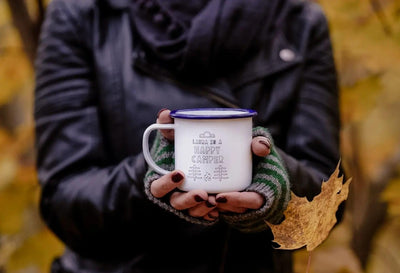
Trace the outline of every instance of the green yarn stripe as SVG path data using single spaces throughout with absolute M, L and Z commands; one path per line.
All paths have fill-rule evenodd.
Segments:
M 156 161 L 155 163 L 160 166 L 162 165 L 166 166 L 171 167 L 171 165 L 173 166 L 175 161 L 173 160 L 175 159 L 168 157 L 164 157 L 166 158 L 162 158 Z
M 146 173 L 145 178 L 146 179 L 148 179 L 153 176 L 158 176 L 156 177 L 160 176 L 155 172 L 156 171 L 150 170 Z
M 159 146 L 157 151 L 154 155 L 156 157 L 162 156 L 167 153 L 169 154 L 173 153 L 174 152 L 174 148 L 173 145 L 169 145 L 165 146 Z M 170 156 L 172 155 L 168 155 Z
M 281 170 L 280 175 L 282 175 L 286 177 L 284 178 L 288 178 L 288 174 L 287 173 L 284 169 L 282 164 L 284 163 L 276 156 L 272 154 L 268 156 L 268 160 L 264 160 L 260 162 L 260 164 L 256 167 L 261 168 L 273 168 Z M 273 150 L 275 150 L 274 148 Z
M 271 144 L 270 154 L 259 161 L 255 169 L 255 174 L 253 178 L 253 183 L 259 183 L 268 186 L 272 192 L 275 199 L 266 216 L 266 220 L 271 221 L 278 217 L 280 218 L 290 199 L 290 193 L 289 176 L 284 166 L 284 164 L 280 156 L 274 146 L 273 141 L 268 130 L 262 127 L 257 127 L 253 129 L 253 136 L 262 136 L 266 137 L 270 140 Z
M 275 199 L 270 208 L 268 214 L 266 214 L 266 219 L 270 221 L 269 217 L 273 217 L 275 212 L 280 212 L 282 211 L 285 204 L 285 191 L 280 182 L 282 182 L 280 180 L 273 176 L 265 176 L 262 178 L 257 179 L 258 183 L 264 184 L 270 187 L 270 188 L 273 192 L 273 197 L 274 195 Z
M 262 163 L 262 168 L 257 169 L 257 174 L 269 174 L 276 177 L 281 177 L 285 180 L 288 180 L 288 176 L 279 168 L 275 165 L 268 163 L 264 163 L 263 165 Z M 286 181 L 282 182 L 285 183 L 285 182 Z
M 160 146 L 161 142 L 161 139 L 160 134 L 158 131 L 157 133 L 152 146 L 150 151 L 152 155 L 153 154 L 154 154 Z
M 162 136 L 160 132 L 157 132 L 157 135 L 152 146 L 151 152 L 150 152 L 153 159 L 156 164 L 157 165 L 162 168 L 169 170 L 173 170 L 174 168 L 175 163 L 174 156 L 174 146 L 172 142 L 170 142 Z M 148 174 L 160 176 L 152 170 L 148 170 L 150 171 L 146 174 L 146 177 L 148 177 Z
M 285 189 L 287 189 L 287 182 L 288 178 L 286 175 L 282 175 L 282 170 L 279 169 L 277 170 L 271 168 L 269 169 L 259 169 L 253 180 L 259 183 L 263 183 L 268 185 L 272 184 L 267 182 L 276 182 L 274 181 L 278 182 L 273 184 L 276 186 L 283 189 L 281 193 L 282 194 L 286 194 Z M 275 181 L 272 180 L 275 179 Z
M 274 194 L 275 197 L 278 193 L 279 194 L 278 186 L 276 184 L 278 183 L 273 183 L 271 180 L 274 178 L 271 176 L 267 176 L 265 177 L 256 177 L 253 179 L 253 183 L 257 183 L 264 184 L 270 187 Z

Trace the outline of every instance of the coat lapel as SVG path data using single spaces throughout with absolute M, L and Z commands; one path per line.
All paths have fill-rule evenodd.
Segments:
M 255 56 L 240 69 L 235 73 L 229 77 L 228 81 L 231 87 L 234 89 L 246 83 L 269 76 L 287 69 L 303 62 L 303 57 L 299 50 L 293 45 L 288 42 L 284 34 L 279 31 L 271 41 L 271 45 L 267 50 L 262 48 Z

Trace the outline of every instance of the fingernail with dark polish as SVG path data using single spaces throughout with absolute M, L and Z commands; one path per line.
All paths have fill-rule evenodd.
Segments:
M 171 178 L 174 183 L 178 183 L 179 182 L 183 179 L 183 175 L 182 174 L 178 172 L 179 173 L 177 173 L 171 176 L 173 177 Z
M 194 198 L 196 202 L 201 202 L 205 200 L 200 196 L 198 195 L 195 195 Z
M 259 140 L 258 142 L 264 145 L 265 145 L 269 150 L 271 146 L 269 142 L 263 140 Z
M 217 199 L 216 197 L 216 202 L 221 203 L 226 203 L 227 201 L 226 197 L 218 197 Z
M 211 208 L 212 207 L 213 207 L 217 205 L 211 203 L 207 200 L 205 203 L 207 207 Z
M 159 111 L 157 114 L 157 117 L 158 119 L 161 113 L 162 112 L 166 110 L 167 110 L 167 108 L 163 108 L 160 110 Z

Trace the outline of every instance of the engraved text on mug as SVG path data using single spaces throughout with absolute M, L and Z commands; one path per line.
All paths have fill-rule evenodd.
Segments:
M 198 180 L 209 181 L 213 180 L 222 182 L 221 181 L 229 178 L 227 168 L 223 165 L 224 161 L 224 156 L 221 154 L 222 140 L 216 138 L 215 134 L 208 131 L 204 131 L 206 132 L 200 133 L 198 138 L 192 139 L 193 149 L 193 153 L 191 157 L 191 162 L 194 164 L 189 167 L 188 173 L 188 177 L 194 181 Z M 203 165 L 215 165 L 214 169 L 211 172 L 203 170 L 198 164 Z

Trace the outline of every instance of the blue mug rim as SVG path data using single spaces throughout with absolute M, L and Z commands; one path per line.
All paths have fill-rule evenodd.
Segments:
M 233 119 L 253 117 L 253 116 L 258 115 L 256 111 L 251 109 L 233 108 L 192 108 L 190 109 L 179 109 L 171 111 L 170 115 L 172 118 L 191 119 Z M 201 115 L 197 114 L 193 114 L 193 112 L 199 112 L 201 111 L 218 111 L 218 114 L 209 115 L 205 114 Z M 237 112 L 233 114 L 232 112 Z

